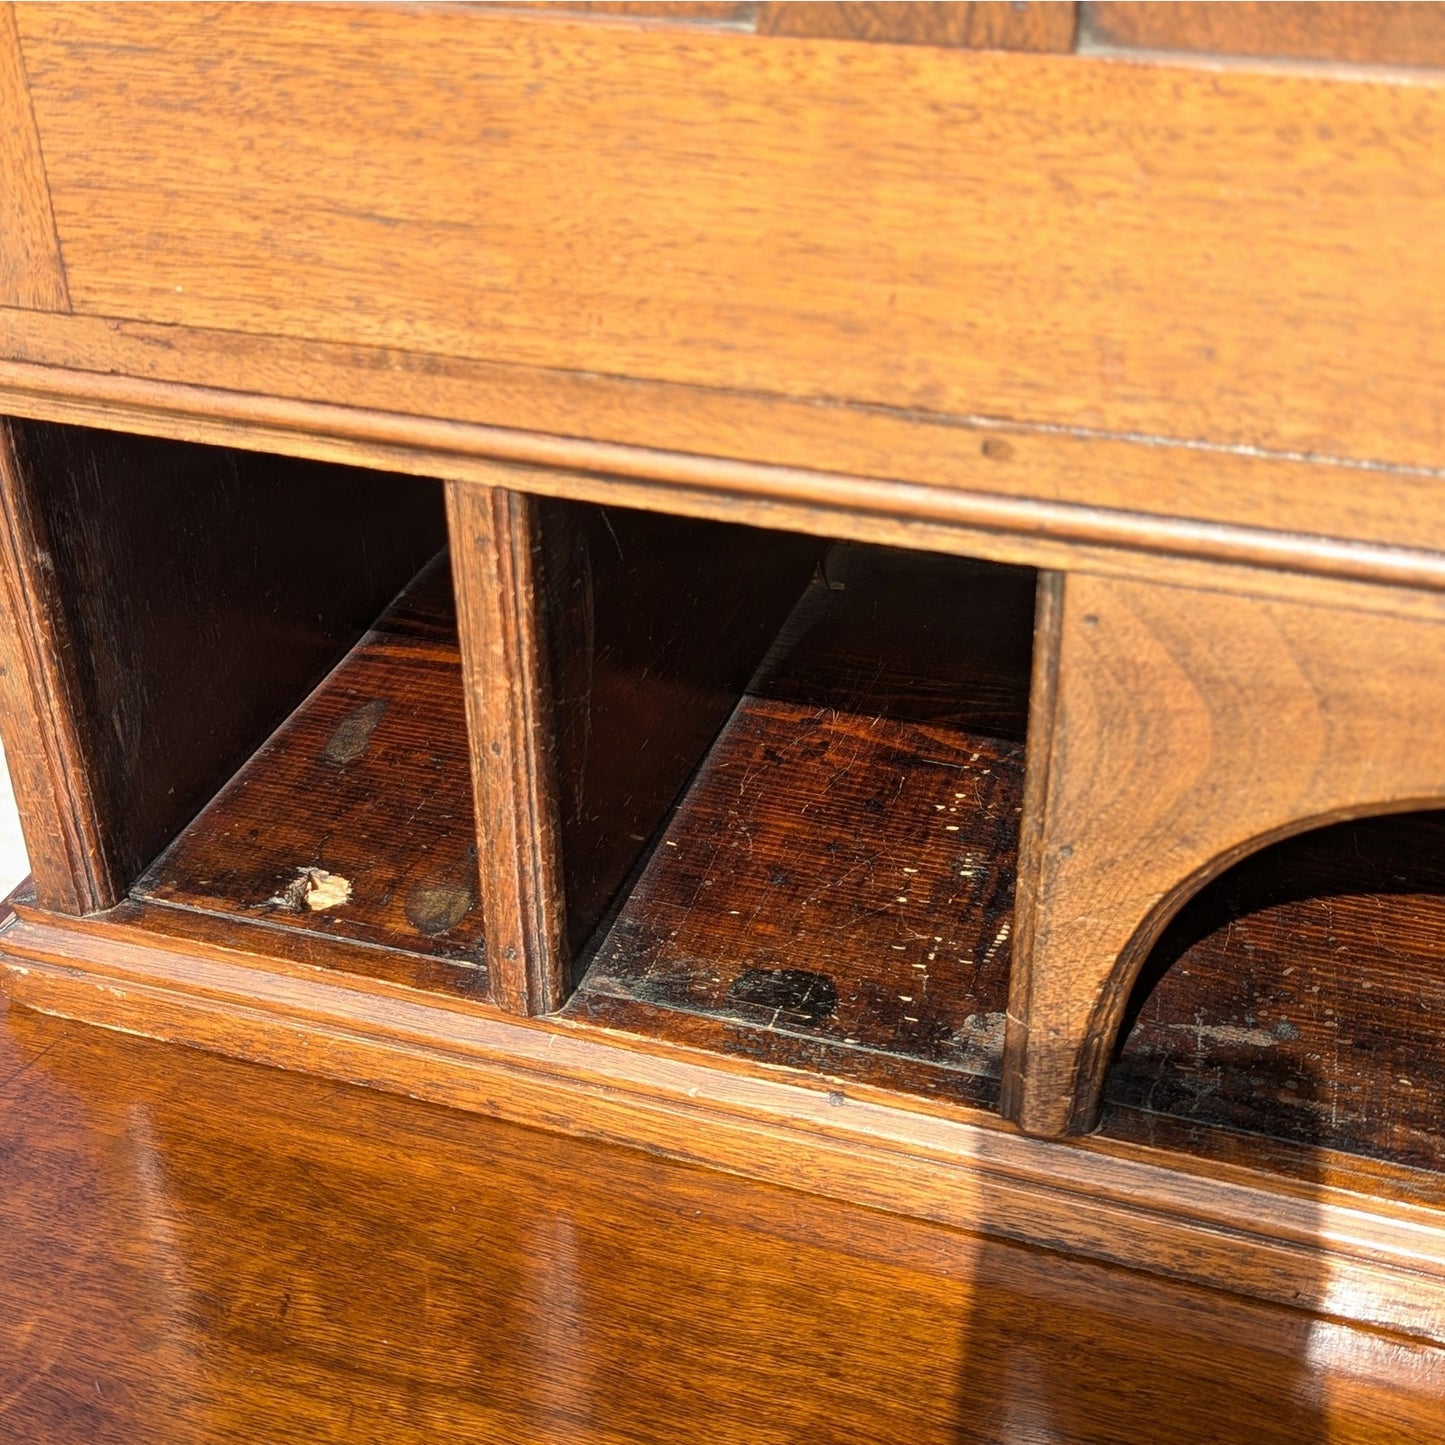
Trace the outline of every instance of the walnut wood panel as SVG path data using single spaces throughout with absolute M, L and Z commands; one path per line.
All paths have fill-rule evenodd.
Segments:
M 11 424 L 20 461 L 15 471 L 47 539 L 59 615 L 46 651 L 74 674 L 74 765 L 70 785 L 88 790 L 104 852 L 106 902 L 118 896 L 197 813 L 342 655 L 443 539 L 440 501 L 434 484 L 286 459 L 45 424 Z M 11 581 L 33 580 L 33 566 Z
M 69 303 L 64 266 L 55 229 L 43 158 L 31 106 L 24 62 L 11 3 L 0 4 L 0 305 L 66 311 Z
M 216 915 L 369 944 L 386 951 L 368 969 L 416 986 L 483 996 L 486 986 L 481 908 L 477 906 L 477 848 L 462 684 L 449 568 L 438 558 L 139 881 L 134 896 Z
M 1445 65 L 1445 11 L 1434 3 L 1264 3 L 1222 0 L 1218 3 L 1134 3 L 1090 3 L 1083 6 L 1085 32 L 1090 42 L 1114 46 L 1402 65 Z
M 757 38 L 730 33 L 329 7 L 146 10 L 34 6 L 19 21 L 74 305 L 109 315 L 790 394 L 1426 465 L 1441 463 L 1433 386 L 1445 321 L 1433 246 L 1445 223 L 1439 133 L 1445 93 L 1431 85 L 1301 75 L 1223 74 L 1100 59 Z
M 207 1057 L 11 1010 L 0 1035 L 0 1225 L 12 1247 L 0 1284 L 0 1430 L 16 1445 L 184 1444 L 262 1438 L 280 1445 L 331 1438 L 430 1442 L 559 1439 L 667 1442 L 696 1437 L 756 1444 L 802 1440 L 952 1442 L 1013 1438 L 1301 1441 L 1429 1440 L 1438 1416 L 1438 1350 L 1262 1305 L 699 1171 L 629 1151 L 544 1135 L 396 1098 Z
M 1083 565 L 1130 575 L 1160 573 L 1159 556 L 1249 563 L 1240 583 L 1251 591 L 1295 586 L 1288 573 L 1260 574 L 1259 566 L 1440 587 L 1445 571 L 1429 548 L 1445 548 L 1435 475 L 1401 468 L 1356 469 L 1304 459 L 1045 430 L 784 399 L 368 348 L 0 309 L 0 352 L 28 359 L 0 362 L 0 402 L 16 414 L 107 426 L 595 500 L 957 552 L 1032 565 Z M 1359 598 L 1418 609 L 1430 600 L 1375 588 Z M 529 464 L 523 473 L 499 467 L 488 457 Z M 321 401 L 295 400 L 306 388 Z
M 817 0 L 817 4 L 782 1 L 758 6 L 757 29 L 763 34 L 818 37 L 889 43 L 1035 51 L 1068 51 L 1073 49 L 1077 7 L 1071 3 L 938 3 L 915 3 L 909 0 L 892 3 L 852 3 L 848 0 Z
M 4 934 L 5 989 L 17 998 L 126 1029 L 593 1138 L 624 1142 L 660 1154 L 885 1210 L 1071 1251 L 1445 1342 L 1445 1231 L 1438 1211 L 1359 1191 L 1360 1173 L 1318 1153 L 1307 1183 L 1211 1164 L 1106 1141 L 1064 1144 L 1019 1137 L 991 1115 L 957 1106 L 920 1111 L 858 1083 L 810 1082 L 795 1072 L 699 1058 L 685 1049 L 628 1041 L 557 1021 L 509 1020 L 465 999 L 427 998 L 378 980 L 318 978 L 314 969 L 238 952 L 234 937 L 183 941 L 149 931 L 145 922 L 99 915 L 82 920 L 16 922 Z
M 545 501 L 537 504 L 536 606 L 545 639 L 544 700 L 555 750 L 556 812 L 566 910 L 567 988 L 576 983 L 574 960 L 747 686 L 825 551 L 825 544 L 809 537 L 623 509 Z
M 1445 1168 L 1445 1041 L 1435 1022 L 1445 1011 L 1440 959 L 1445 940 L 1445 814 L 1424 813 L 1343 823 L 1282 842 L 1244 860 L 1193 898 L 1166 929 L 1134 987 L 1121 1051 L 1111 1069 L 1105 1094 L 1109 1126 L 1138 1138 L 1158 1131 L 1165 1141 L 1186 1134 L 1189 1147 L 1209 1155 L 1211 1132 L 1228 1128 L 1312 1148 L 1344 1150 L 1423 1170 Z M 1433 1195 L 1445 1199 L 1445 1180 L 1436 1174 Z
M 23 829 L 31 874 L 40 895 L 50 907 L 66 913 L 85 913 L 115 902 L 121 881 L 115 878 L 106 853 L 106 830 L 86 768 L 83 708 L 46 526 L 35 501 L 34 483 L 16 446 L 16 425 L 0 419 L 0 588 L 4 588 L 0 617 L 0 726 L 3 730 L 7 764 Z
M 1071 574 L 1063 579 L 1056 630 L 1057 666 L 1051 717 L 1038 716 L 1030 740 L 1031 797 L 1043 799 L 1036 832 L 1026 831 L 1020 908 L 1031 913 L 1013 976 L 1005 1074 L 1005 1109 L 1027 1129 L 1042 1132 L 1089 1127 L 1133 980 L 1168 920 L 1197 888 L 1264 843 L 1334 819 L 1417 807 L 1445 798 L 1445 736 L 1438 723 L 1445 700 L 1445 630 L 1427 623 Z
M 547 709 L 545 632 L 536 590 L 537 506 L 534 499 L 502 489 L 467 488 L 453 484 L 447 487 L 448 520 L 470 749 L 490 997 L 507 1012 L 529 1016 L 558 1008 L 566 993 L 565 907 L 556 804 L 555 736 Z

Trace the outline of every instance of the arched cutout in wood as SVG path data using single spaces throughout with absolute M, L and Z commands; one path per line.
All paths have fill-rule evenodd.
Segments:
M 1260 846 L 1323 823 L 1350 817 L 1431 806 L 1445 799 L 1445 624 L 1431 620 L 1073 574 L 1047 580 L 1042 593 L 1018 900 L 1019 925 L 1004 1065 L 1003 1110 L 1029 1132 L 1053 1136 L 1093 1128 L 1107 1063 L 1133 978 L 1169 919 L 1197 889 Z

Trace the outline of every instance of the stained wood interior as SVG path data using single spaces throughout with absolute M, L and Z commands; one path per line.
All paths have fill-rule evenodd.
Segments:
M 1287 840 L 1250 857 L 1196 896 L 1178 916 L 1152 954 L 1131 1000 L 1129 1024 L 1107 1085 L 1103 1132 L 1222 1159 L 1264 1155 L 1290 1169 L 1307 1171 L 1311 1150 L 1343 1151 L 1419 1170 L 1445 1170 L 1445 1038 L 1435 1022 L 1445 1011 L 1445 812 L 1427 812 L 1343 823 Z M 1416 1182 L 1411 1191 L 1439 1194 L 1439 1185 Z
M 419 986 L 478 997 L 486 992 L 484 928 L 477 902 L 477 851 L 451 575 L 444 553 L 427 566 L 344 659 L 137 883 L 136 898 L 374 948 L 316 955 L 314 960 Z
M 574 1016 L 778 1063 L 981 1104 L 996 1100 L 1008 973 L 1033 607 L 1033 573 L 887 549 L 840 546 L 831 551 L 678 808 L 606 932 L 569 1012 Z
M 437 485 L 353 468 L 69 426 L 14 421 L 18 474 L 54 572 L 62 666 L 73 675 L 84 776 L 70 782 L 92 794 L 117 892 L 123 890 L 197 813 L 352 645 L 390 599 L 445 539 Z

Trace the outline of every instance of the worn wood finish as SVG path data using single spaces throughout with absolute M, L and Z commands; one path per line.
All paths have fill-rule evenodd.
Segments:
M 566 911 L 567 987 L 577 982 L 573 962 L 745 689 L 824 552 L 825 544 L 808 537 L 628 510 L 549 501 L 537 504 L 536 608 L 546 639 L 543 702 L 555 751 L 556 798 L 538 801 L 555 809 Z
M 879 549 L 837 547 L 830 554 L 674 815 L 602 942 L 569 1015 L 872 1084 L 986 1105 L 995 1101 L 1007 992 L 1022 754 L 1033 592 L 1031 574 Z
M 901 1060 L 904 1086 L 921 1079 L 925 1092 L 991 1105 L 1002 1048 L 1012 921 L 1014 854 L 1022 765 L 1018 746 L 940 726 L 748 698 L 707 760 L 599 949 L 575 1013 L 588 1018 L 590 997 L 600 995 L 723 1021 L 722 1049 L 889 1086 Z
M 0 362 L 0 404 L 16 413 L 314 457 L 611 502 L 957 551 L 1028 564 L 1159 571 L 1162 557 L 1197 557 L 1433 586 L 1445 585 L 1445 571 L 1427 549 L 1445 549 L 1445 520 L 1436 514 L 1437 477 L 1401 468 L 1358 470 L 1315 460 L 1221 449 L 1159 446 L 1149 440 L 801 401 L 369 348 L 71 316 L 0 310 L 0 354 L 23 359 Z M 508 482 L 484 458 L 529 464 Z M 1253 573 L 1249 587 L 1288 585 Z
M 1432 387 L 1445 328 L 1433 241 L 1445 228 L 1441 90 L 1432 85 L 1156 67 L 1104 59 L 773 39 L 717 32 L 328 7 L 139 10 L 30 6 L 19 20 L 75 307 L 111 316 L 858 402 L 1430 466 L 1442 463 Z
M 12 3 L 0 4 L 0 305 L 51 311 L 69 311 L 69 301 L 64 264 L 52 214 L 48 183 L 29 95 L 28 83 Z
M 847 0 L 820 0 L 816 3 L 792 3 L 783 0 L 758 6 L 757 27 L 762 34 L 832 38 L 883 43 L 1033 51 L 1068 51 L 1073 49 L 1077 7 L 1073 3 L 926 3 L 851 3 Z
M 106 872 L 98 906 L 121 895 L 356 640 L 406 580 L 441 545 L 443 520 L 435 484 L 258 455 L 42 424 L 13 427 L 20 464 L 14 471 L 45 533 L 59 611 L 50 648 L 74 674 L 74 747 L 102 840 Z
M 1070 574 L 1063 580 L 1055 698 L 1050 730 L 1030 756 L 1030 769 L 1046 769 L 1031 897 L 1019 899 L 1033 913 L 1012 979 L 1004 1106 L 1025 1128 L 1039 1133 L 1089 1127 L 1131 986 L 1150 949 L 1177 909 L 1203 884 L 1264 843 L 1333 819 L 1418 807 L 1445 798 L 1445 736 L 1438 723 L 1445 700 L 1445 632 L 1431 624 Z
M 638 1153 L 540 1134 L 419 1104 L 132 1040 L 12 1010 L 0 1040 L 0 1225 L 12 1246 L 0 1290 L 0 1428 L 15 1445 L 153 1441 L 163 1445 L 262 1437 L 279 1445 L 336 1437 L 404 1442 L 558 1439 L 670 1442 L 704 1433 L 717 1441 L 871 1440 L 941 1442 L 1031 1438 L 1281 1441 L 1397 1439 L 1431 1439 L 1438 1416 L 1439 1351 L 1259 1305 L 677 1166 Z
M 460 665 L 449 568 L 442 557 L 431 565 L 138 882 L 132 893 L 140 899 L 373 945 L 385 950 L 386 977 L 481 997 L 486 989 L 482 911 L 478 903 L 477 843 Z
M 429 998 L 378 980 L 318 976 L 314 969 L 241 953 L 233 943 L 169 939 L 141 924 L 98 918 L 17 922 L 2 936 L 7 993 L 45 1008 L 298 1070 L 319 1073 L 554 1130 L 607 1140 L 911 1217 L 934 1220 L 1334 1314 L 1445 1343 L 1445 1225 L 1438 1210 L 1358 1191 L 1359 1173 L 1321 1159 L 1305 1183 L 1215 1163 L 1192 1170 L 1190 1159 L 1108 1141 L 1050 1142 L 1016 1136 L 993 1115 L 957 1106 L 899 1107 L 899 1096 L 655 1043 L 646 1049 L 558 1020 L 517 1021 L 461 998 Z
M 40 895 L 51 908 L 76 915 L 113 904 L 120 888 L 107 855 L 106 827 L 86 765 L 83 706 L 46 524 L 35 499 L 35 483 L 17 446 L 17 424 L 0 420 L 0 597 L 0 673 L 7 683 L 0 691 L 0 719 L 8 768 L 22 823 L 31 872 Z
M 556 806 L 555 734 L 547 708 L 545 630 L 536 595 L 537 505 L 534 499 L 502 489 L 468 488 L 451 483 L 447 489 L 449 535 L 456 596 L 476 820 L 482 913 L 486 934 L 490 997 L 507 1012 L 523 1015 L 548 1013 L 562 1004 L 567 991 L 564 887 Z
M 1235 0 L 1212 3 L 1112 3 L 1083 4 L 1083 32 L 1089 43 L 1122 47 L 1399 65 L 1445 65 L 1445 11 L 1436 3 L 1239 3 Z
M 1230 1128 L 1306 1146 L 1344 1150 L 1422 1169 L 1445 1170 L 1445 1040 L 1433 1022 L 1445 1009 L 1440 961 L 1445 935 L 1445 814 L 1428 813 L 1344 823 L 1272 846 L 1242 862 L 1191 900 L 1165 931 L 1136 983 L 1121 1051 L 1110 1071 L 1105 1094 L 1107 1115 L 1138 1138 L 1157 1117 L 1190 1125 L 1190 1147 L 1208 1153 L 1207 1128 Z M 1436 1197 L 1445 1197 L 1445 1182 L 1436 1177 Z

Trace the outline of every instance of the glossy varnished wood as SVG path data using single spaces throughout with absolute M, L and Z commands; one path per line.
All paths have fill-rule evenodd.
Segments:
M 1362 1333 L 1306 1315 L 1077 1263 L 554 1136 L 10 1011 L 0 1047 L 0 1216 L 10 1246 L 0 1285 L 0 1423 L 15 1445 L 117 1442 L 499 1440 L 941 1442 L 1003 1440 L 1359 1441 L 1433 1439 L 1441 1400 L 1438 1350 Z
M 478 893 L 477 841 L 450 571 L 439 557 L 136 884 L 135 898 L 375 946 L 369 970 L 421 986 L 481 996 L 485 993 L 485 949 Z
M 821 0 L 816 3 L 781 2 L 758 5 L 757 28 L 763 34 L 817 37 L 884 43 L 1037 51 L 1067 51 L 1073 48 L 1077 6 L 1071 3 L 947 3 L 850 3 L 846 0 Z

